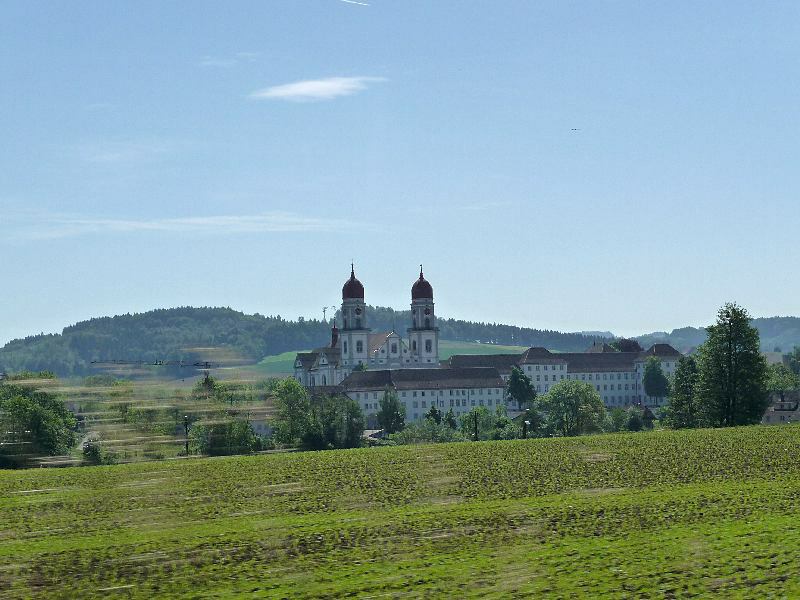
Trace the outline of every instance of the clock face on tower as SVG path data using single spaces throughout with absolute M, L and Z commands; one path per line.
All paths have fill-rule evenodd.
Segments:
M 425 308 L 424 313 L 426 315 L 430 315 L 431 313 L 431 312 L 430 308 Z
M 363 312 L 362 311 L 360 308 L 356 308 L 355 311 L 356 314 L 359 315 Z

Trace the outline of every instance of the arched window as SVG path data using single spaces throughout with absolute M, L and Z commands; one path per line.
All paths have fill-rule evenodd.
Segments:
M 322 384 L 323 386 L 327 385 L 327 380 L 326 375 L 323 375 L 322 378 Z
M 362 327 L 362 323 L 360 318 L 357 318 L 356 321 L 356 328 L 359 329 Z
M 360 354 L 361 353 L 363 352 L 363 342 L 360 340 L 359 339 L 356 343 L 356 353 Z
M 425 327 L 426 329 L 430 329 L 430 319 L 431 318 L 427 317 L 425 319 Z
M 425 340 L 425 351 L 428 353 L 432 352 L 432 342 L 430 339 L 426 339 L 428 340 Z
M 349 342 L 345 341 L 343 343 L 343 350 L 346 355 L 348 351 L 348 343 Z
M 417 349 L 417 343 L 415 339 L 413 342 L 412 340 L 412 351 L 416 351 Z

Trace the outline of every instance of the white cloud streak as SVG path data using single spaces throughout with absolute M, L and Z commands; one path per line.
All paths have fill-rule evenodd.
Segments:
M 293 233 L 336 232 L 357 228 L 356 224 L 345 220 L 311 217 L 289 212 L 274 211 L 253 215 L 224 215 L 192 217 L 149 219 L 106 219 L 56 216 L 49 218 L 37 219 L 35 223 L 23 224 L 13 237 L 17 239 L 40 240 L 55 239 L 100 234 L 170 233 L 215 235 L 274 233 Z
M 378 77 L 356 76 L 358 77 L 333 77 L 314 80 L 306 80 L 274 86 L 258 90 L 250 94 L 250 98 L 255 99 L 298 101 L 330 100 L 339 97 L 351 95 L 364 90 L 369 83 L 386 81 L 386 78 Z
M 369 3 L 361 2 L 354 0 L 340 0 L 340 1 L 345 3 L 358 5 L 365 6 L 370 6 L 370 4 Z
M 236 52 L 233 56 L 227 57 L 204 56 L 197 65 L 203 67 L 231 68 L 243 63 L 254 62 L 261 55 L 256 52 Z

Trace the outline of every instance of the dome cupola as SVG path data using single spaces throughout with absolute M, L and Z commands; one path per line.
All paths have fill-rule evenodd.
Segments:
M 342 300 L 353 299 L 357 299 L 364 300 L 364 288 L 361 282 L 355 277 L 353 264 L 351 264 L 351 276 L 345 283 L 342 289 Z
M 419 279 L 412 285 L 412 300 L 423 299 L 433 299 L 433 290 L 431 284 L 425 279 L 423 274 L 422 265 L 420 265 L 420 272 Z

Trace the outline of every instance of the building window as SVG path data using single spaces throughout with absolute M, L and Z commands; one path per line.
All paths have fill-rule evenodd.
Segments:
M 413 391 L 412 393 L 413 397 L 417 397 L 417 391 Z
M 425 327 L 426 329 L 430 329 L 430 318 L 426 317 L 425 320 Z
M 356 353 L 360 354 L 361 353 L 363 352 L 363 342 L 360 340 L 356 342 Z
M 415 351 L 417 350 L 417 343 L 415 339 L 413 342 L 412 340 L 412 350 Z
M 418 401 L 414 400 L 412 404 L 413 408 L 418 408 Z
M 536 365 L 535 370 L 538 371 L 540 370 L 540 366 L 538 365 Z
M 343 343 L 343 350 L 346 355 L 348 351 L 348 343 L 349 342 L 345 341 Z
M 429 353 L 432 352 L 432 342 L 429 338 L 428 340 L 425 340 L 425 351 Z
M 396 354 L 397 352 L 397 345 L 396 343 L 392 343 L 391 346 L 391 353 Z

